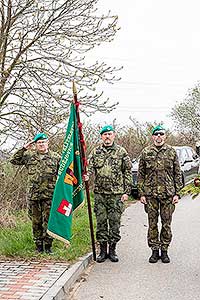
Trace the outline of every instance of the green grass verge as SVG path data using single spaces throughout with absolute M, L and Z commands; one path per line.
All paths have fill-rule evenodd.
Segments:
M 196 187 L 193 182 L 187 185 L 182 189 L 180 195 L 181 193 L 181 196 L 187 195 L 191 195 L 192 199 L 196 198 L 200 193 L 200 187 Z
M 13 215 L 13 219 L 14 217 L 16 226 L 11 228 L 0 228 L 0 258 L 6 257 L 12 259 L 33 259 L 46 260 L 73 261 L 90 251 L 91 251 L 91 242 L 89 224 L 87 209 L 87 204 L 85 203 L 83 207 L 74 212 L 73 219 L 72 228 L 72 232 L 71 245 L 67 249 L 64 243 L 54 239 L 53 244 L 53 255 L 41 254 L 35 254 L 35 246 L 32 237 L 32 233 L 31 222 L 28 218 L 25 211 L 21 211 Z M 93 215 L 94 231 L 95 229 L 95 221 Z
M 0 229 L 0 259 L 9 259 L 22 260 L 20 259 L 29 260 L 42 260 L 65 261 L 72 262 L 81 256 L 91 251 L 92 251 L 89 223 L 87 205 L 86 200 L 84 205 L 73 213 L 72 232 L 71 244 L 67 249 L 64 243 L 54 239 L 53 244 L 53 255 L 41 254 L 35 254 L 35 247 L 32 236 L 32 231 L 31 222 L 28 217 L 26 211 L 22 211 L 15 213 L 10 217 L 14 219 L 15 226 L 10 227 L 12 228 L 2 227 Z M 127 201 L 127 206 L 137 201 L 131 198 Z M 96 228 L 96 224 L 94 215 L 93 213 L 94 233 Z M 92 211 L 93 209 L 93 196 L 91 196 Z

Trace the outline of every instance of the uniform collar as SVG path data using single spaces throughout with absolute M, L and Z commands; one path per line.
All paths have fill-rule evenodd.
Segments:
M 112 146 L 107 146 L 107 147 L 103 145 L 105 144 L 102 144 L 102 148 L 107 151 L 116 149 L 116 144 L 113 142 Z
M 48 155 L 49 153 L 49 149 L 48 151 L 44 153 L 37 151 L 37 154 L 43 156 L 44 155 Z
M 167 145 L 165 142 L 161 147 L 157 147 L 153 144 L 151 148 L 155 150 L 156 152 L 160 152 L 159 151 L 167 149 Z

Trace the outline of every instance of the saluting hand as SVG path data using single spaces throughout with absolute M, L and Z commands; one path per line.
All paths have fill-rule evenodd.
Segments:
M 34 141 L 33 140 L 29 142 L 23 146 L 26 150 L 28 150 L 32 148 Z

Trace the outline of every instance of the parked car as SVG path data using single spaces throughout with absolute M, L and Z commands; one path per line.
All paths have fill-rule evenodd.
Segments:
M 187 146 L 173 146 L 176 151 L 179 161 L 182 173 L 183 186 L 187 185 L 189 183 L 199 174 L 200 170 L 199 165 L 200 167 L 200 158 L 196 152 L 191 147 Z M 133 184 L 132 195 L 134 198 L 138 198 L 137 181 L 137 175 L 139 163 L 139 158 L 132 161 L 132 168 Z

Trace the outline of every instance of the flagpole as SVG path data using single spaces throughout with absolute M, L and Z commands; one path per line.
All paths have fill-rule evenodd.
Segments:
M 77 90 L 74 81 L 73 82 L 73 89 L 74 103 L 76 108 L 76 112 L 78 124 L 79 132 L 80 143 L 81 155 L 82 160 L 83 174 L 86 174 L 87 172 L 86 168 L 87 162 L 86 157 L 85 144 L 84 137 L 82 131 L 82 125 L 80 121 L 79 107 L 79 103 L 77 99 Z M 88 212 L 90 228 L 91 239 L 92 245 L 93 256 L 93 260 L 96 261 L 96 257 L 95 242 L 93 225 L 92 216 L 91 202 L 90 197 L 89 186 L 89 182 L 87 181 L 85 181 L 85 186 L 87 202 Z

